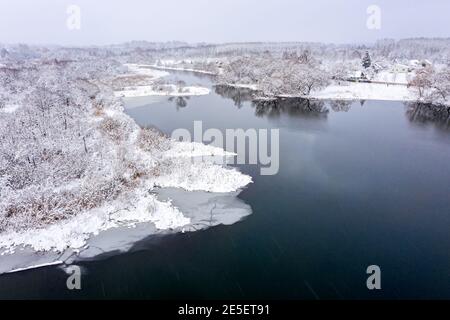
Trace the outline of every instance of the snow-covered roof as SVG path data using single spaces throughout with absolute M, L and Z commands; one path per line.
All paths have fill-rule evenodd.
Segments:
M 359 70 L 355 71 L 354 71 L 350 73 L 351 78 L 352 77 L 359 78 L 363 76 L 364 75 L 363 71 Z

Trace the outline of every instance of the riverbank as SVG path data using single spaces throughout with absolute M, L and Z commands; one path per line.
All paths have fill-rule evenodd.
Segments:
M 416 92 L 405 84 L 372 83 L 360 82 L 342 82 L 339 84 L 333 84 L 329 85 L 323 89 L 311 92 L 311 95 L 278 95 L 278 97 L 296 97 L 316 99 L 327 100 L 347 100 L 351 101 L 356 100 L 371 100 L 394 101 L 401 101 L 410 102 L 418 100 Z M 161 70 L 170 70 L 183 71 L 206 74 L 216 75 L 218 74 L 202 70 L 190 69 L 166 66 L 148 65 L 139 65 L 138 68 L 151 68 Z M 259 89 L 257 84 L 228 84 L 227 85 L 237 88 L 244 88 L 256 91 L 260 90 Z M 266 99 L 270 99 L 270 97 L 265 97 Z
M 388 85 L 376 83 L 366 83 L 348 82 L 347 85 L 340 85 L 336 84 L 330 85 L 321 90 L 311 92 L 311 95 L 274 95 L 276 96 L 266 95 L 262 91 L 259 99 L 272 99 L 277 97 L 286 98 L 299 98 L 325 100 L 347 100 L 351 101 L 362 100 L 400 101 L 410 102 L 417 101 L 414 91 L 406 86 L 400 85 Z M 224 84 L 232 87 L 249 89 L 255 91 L 259 91 L 257 84 Z
M 166 85 L 160 85 L 156 89 L 154 85 L 131 87 L 120 91 L 116 91 L 115 94 L 116 97 L 124 97 L 128 98 L 133 97 L 156 96 L 167 96 L 178 97 L 195 96 L 206 95 L 210 93 L 210 90 L 207 88 L 196 86 L 179 86 L 172 84 L 168 84 Z
M 142 67 L 154 68 L 155 69 L 163 70 L 182 71 L 197 73 L 202 74 L 212 75 L 214 76 L 218 74 L 213 72 L 197 69 L 187 68 L 179 67 L 161 66 L 153 64 L 154 65 L 139 65 Z
M 139 183 L 136 187 L 122 195 L 117 199 L 100 207 L 82 213 L 74 217 L 48 226 L 44 228 L 8 232 L 0 234 L 0 255 L 13 254 L 18 247 L 29 247 L 37 251 L 52 251 L 63 252 L 66 248 L 77 249 L 83 248 L 90 235 L 95 235 L 108 229 L 121 226 L 132 227 L 138 223 L 151 222 L 159 229 L 173 229 L 187 225 L 191 222 L 176 208 L 169 203 L 161 202 L 147 192 L 157 186 L 168 187 L 179 187 L 193 191 L 198 190 L 210 192 L 226 192 L 235 191 L 251 182 L 251 178 L 238 172 L 234 169 L 226 168 L 213 163 L 213 158 L 235 156 L 221 149 L 196 143 L 178 142 L 170 140 L 160 141 L 165 144 L 163 152 L 153 148 L 151 154 L 140 147 L 141 142 L 139 138 L 141 130 L 132 119 L 123 113 L 123 108 L 116 105 L 112 108 L 104 108 L 104 115 L 116 121 L 126 122 L 132 128 L 128 135 L 127 153 L 138 161 L 145 171 L 151 171 L 155 169 L 155 163 L 165 163 L 165 167 L 159 167 L 157 176 L 149 175 Z M 202 157 L 202 161 L 191 162 L 192 157 Z M 92 121 L 96 123 L 101 121 L 98 116 L 93 116 Z
M 349 82 L 344 85 L 338 85 L 336 84 L 328 86 L 322 90 L 316 91 L 311 93 L 310 98 L 318 99 L 337 100 L 377 100 L 400 101 L 413 101 L 417 100 L 414 91 L 405 85 L 390 85 L 375 83 L 355 83 Z
M 121 81 L 122 87 L 115 90 L 115 96 L 129 98 L 134 97 L 157 96 L 185 97 L 194 96 L 206 95 L 210 93 L 210 89 L 199 86 L 187 86 L 181 83 L 164 83 L 161 79 L 169 75 L 169 72 L 158 70 L 155 66 L 149 65 L 127 64 L 123 65 L 127 67 L 130 73 L 127 75 L 115 79 Z M 136 79 L 135 76 L 143 76 L 148 78 L 144 81 L 140 78 Z M 175 69 L 167 69 L 170 70 L 177 70 Z
M 6 224 L 9 228 L 0 232 L 0 254 L 2 261 L 0 273 L 37 267 L 64 262 L 63 256 L 75 259 L 85 256 L 93 256 L 112 250 L 125 250 L 136 241 L 149 236 L 169 232 L 194 231 L 196 227 L 191 227 L 197 219 L 185 215 L 180 208 L 174 205 L 170 199 L 161 200 L 155 193 L 159 188 L 177 188 L 192 192 L 202 192 L 234 195 L 251 182 L 252 178 L 232 168 L 217 164 L 217 157 L 227 158 L 235 155 L 221 149 L 196 143 L 174 141 L 153 130 L 141 129 L 132 118 L 125 114 L 122 101 L 114 96 L 112 90 L 101 81 L 91 81 L 97 91 L 96 95 L 101 96 L 101 107 L 86 106 L 86 112 L 73 115 L 90 128 L 89 139 L 85 143 L 81 154 L 86 156 L 87 163 L 95 175 L 84 180 L 77 178 L 65 181 L 63 185 L 47 190 L 54 197 L 65 197 L 59 203 L 65 205 L 70 202 L 67 194 L 73 194 L 80 197 L 86 192 L 90 193 L 90 184 L 99 183 L 97 175 L 103 177 L 111 175 L 115 180 L 106 183 L 120 184 L 114 196 L 104 201 L 98 200 L 85 210 L 75 211 L 71 209 L 71 216 L 58 217 L 52 221 L 35 224 L 31 221 L 29 227 L 21 228 Z M 6 189 L 2 193 L 3 205 L 17 205 L 9 199 L 17 199 L 18 191 Z M 5 121 L 12 117 L 19 118 L 27 114 L 22 108 L 17 108 L 9 113 L 5 113 Z M 111 237 L 102 237 L 111 230 L 122 230 Z M 159 75 L 152 74 L 152 78 L 157 79 Z M 57 210 L 64 213 L 65 207 Z M 117 235 L 123 231 L 124 237 Z M 99 237 L 104 240 L 95 242 Z

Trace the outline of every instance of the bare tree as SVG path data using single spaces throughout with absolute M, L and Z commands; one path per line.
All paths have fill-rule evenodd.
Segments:
M 430 68 L 424 68 L 419 70 L 418 70 L 414 78 L 409 82 L 409 86 L 411 86 L 417 89 L 418 93 L 418 98 L 420 99 L 424 98 L 427 91 L 427 90 L 431 88 L 432 82 L 433 70 Z

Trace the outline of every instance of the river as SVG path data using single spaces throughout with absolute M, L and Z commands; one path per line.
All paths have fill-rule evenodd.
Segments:
M 170 235 L 137 243 L 134 251 L 81 263 L 83 274 L 82 291 L 68 291 L 65 285 L 66 274 L 58 267 L 47 267 L 0 277 L 0 298 L 94 298 L 207 299 L 235 298 L 260 299 L 450 298 L 450 132 L 448 119 L 425 107 L 409 107 L 400 102 L 381 101 L 325 102 L 289 99 L 273 104 L 258 105 L 251 102 L 249 90 L 213 86 L 210 77 L 183 72 L 171 72 L 169 79 L 211 87 L 212 91 L 209 95 L 188 98 L 147 97 L 126 99 L 126 112 L 142 126 L 154 126 L 168 134 L 179 127 L 193 131 L 193 122 L 201 119 L 204 128 L 232 129 L 237 128 L 280 128 L 280 162 L 278 175 L 262 176 L 258 165 L 237 165 L 241 171 L 252 176 L 254 182 L 239 194 L 240 201 L 251 208 L 251 213 L 232 224 L 215 226 L 204 230 Z M 368 265 L 378 265 L 381 270 L 381 290 L 368 290 L 366 286 Z

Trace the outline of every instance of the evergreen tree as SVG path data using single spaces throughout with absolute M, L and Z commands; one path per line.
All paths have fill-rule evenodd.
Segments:
M 366 51 L 365 55 L 362 60 L 362 63 L 363 67 L 367 69 L 368 68 L 371 66 L 371 59 L 368 51 Z

